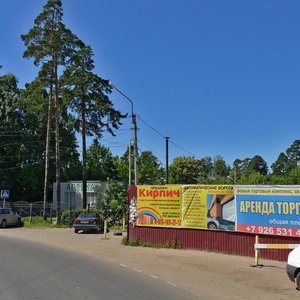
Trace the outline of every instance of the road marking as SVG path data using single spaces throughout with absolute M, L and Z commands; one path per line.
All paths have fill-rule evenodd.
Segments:
M 120 263 L 120 266 L 127 267 L 127 265 Z
M 141 272 L 143 271 L 136 269 L 132 269 L 135 271 L 140 273 Z
M 173 286 L 175 286 L 177 285 L 171 282 L 167 281 L 166 283 L 167 283 Z
M 149 276 L 155 279 L 159 278 L 158 277 L 154 275 L 150 274 L 148 274 Z

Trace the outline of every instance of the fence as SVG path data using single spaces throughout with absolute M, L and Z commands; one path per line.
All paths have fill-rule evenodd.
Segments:
M 43 201 L 35 202 L 32 203 L 23 201 L 16 202 L 6 201 L 0 200 L 0 207 L 9 207 L 13 209 L 13 211 L 17 212 L 20 216 L 24 217 L 43 216 L 44 208 L 44 203 Z M 56 216 L 56 210 L 53 209 L 53 207 L 52 203 L 46 203 L 45 208 L 45 215 L 49 218 L 55 218 Z M 70 204 L 65 202 L 61 202 L 61 212 L 72 209 L 74 208 L 70 206 Z

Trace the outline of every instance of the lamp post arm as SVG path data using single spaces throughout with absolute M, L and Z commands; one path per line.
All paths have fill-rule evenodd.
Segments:
M 134 141 L 133 139 L 134 145 L 134 160 L 135 178 L 135 185 L 138 185 L 138 156 L 137 137 L 137 130 L 136 119 L 136 115 L 134 114 L 133 105 L 133 101 L 126 95 L 116 87 L 113 83 L 109 81 L 109 83 L 108 83 L 111 88 L 116 90 L 125 98 L 130 101 L 131 105 L 131 115 L 133 127 L 134 135 Z
M 131 105 L 131 111 L 132 115 L 134 114 L 133 109 L 133 101 L 121 91 L 112 83 L 110 81 L 109 84 L 111 88 L 116 90 L 124 97 L 128 100 L 130 101 Z

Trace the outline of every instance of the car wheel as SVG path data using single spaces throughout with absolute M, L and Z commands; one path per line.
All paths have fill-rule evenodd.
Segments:
M 300 273 L 299 271 L 295 279 L 297 290 L 299 290 L 300 292 Z
M 217 229 L 217 227 L 216 223 L 213 222 L 209 222 L 207 226 L 209 230 L 210 229 Z
M 1 228 L 6 228 L 7 226 L 7 221 L 5 220 L 4 219 L 1 223 Z
M 21 227 L 22 225 L 21 218 L 18 218 L 16 224 L 17 227 Z
M 78 233 L 78 229 L 76 229 L 73 231 L 77 234 Z

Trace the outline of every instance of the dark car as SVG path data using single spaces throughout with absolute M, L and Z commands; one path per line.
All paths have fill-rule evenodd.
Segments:
M 98 213 L 95 213 L 90 212 L 86 213 L 81 213 L 74 221 L 73 227 L 76 234 L 77 232 L 78 234 L 79 230 L 86 231 L 90 231 L 92 230 L 98 232 L 103 229 L 103 223 Z

